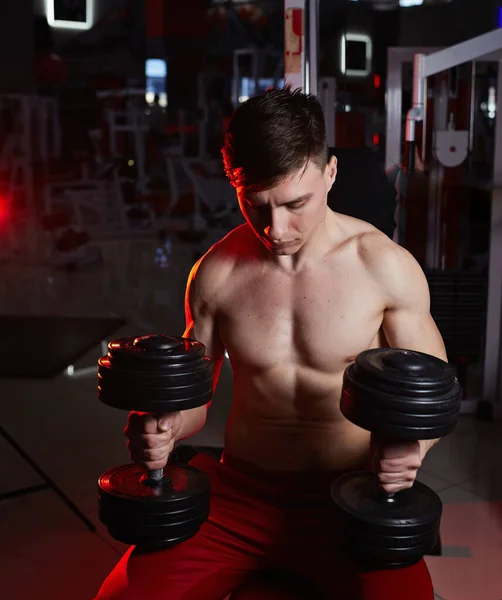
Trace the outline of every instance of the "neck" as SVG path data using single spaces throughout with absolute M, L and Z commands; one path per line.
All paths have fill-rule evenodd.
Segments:
M 307 266 L 320 262 L 330 251 L 333 247 L 334 242 L 334 238 L 338 229 L 336 222 L 336 216 L 331 209 L 327 208 L 324 218 L 314 230 L 310 236 L 296 253 L 292 255 L 277 255 L 267 251 L 267 259 L 284 271 L 292 274 L 297 273 Z

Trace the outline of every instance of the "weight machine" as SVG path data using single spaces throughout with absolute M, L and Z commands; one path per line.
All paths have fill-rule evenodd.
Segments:
M 502 417 L 502 356 L 501 352 L 502 332 L 502 29 L 498 29 L 448 48 L 390 48 L 388 54 L 387 103 L 386 167 L 390 169 L 397 164 L 401 164 L 402 152 L 402 68 L 404 63 L 413 61 L 413 103 L 407 114 L 405 139 L 406 149 L 405 163 L 407 172 L 413 173 L 416 144 L 416 123 L 426 120 L 427 78 L 469 62 L 498 62 L 498 71 L 493 180 L 489 185 L 491 199 L 488 292 L 482 395 L 481 401 L 492 403 L 494 417 Z M 469 131 L 457 132 L 451 128 L 445 129 L 447 115 L 444 109 L 436 111 L 435 122 L 434 155 L 441 165 L 431 186 L 436 186 L 443 174 L 443 166 L 455 166 L 463 162 L 472 148 L 472 125 L 473 112 L 471 106 L 471 126 Z M 426 266 L 432 268 L 439 268 L 440 262 L 439 197 L 432 198 L 428 213 L 427 234 L 428 244 Z M 445 107 L 449 91 L 443 88 L 438 91 L 436 97 L 436 106 Z M 477 400 L 467 399 L 463 403 L 464 412 L 474 412 Z

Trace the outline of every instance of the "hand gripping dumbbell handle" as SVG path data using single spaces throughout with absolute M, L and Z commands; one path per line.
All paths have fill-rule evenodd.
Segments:
M 148 470 L 148 480 L 152 483 L 158 483 L 163 480 L 164 476 L 164 468 L 159 468 L 161 469 L 154 469 Z M 160 415 L 156 414 L 152 414 L 152 416 L 158 419 Z
M 388 503 L 392 503 L 396 501 L 396 494 L 400 493 L 398 492 L 387 492 L 382 488 L 384 487 L 379 486 L 379 499 L 381 502 Z M 372 432 L 372 436 L 374 435 Z

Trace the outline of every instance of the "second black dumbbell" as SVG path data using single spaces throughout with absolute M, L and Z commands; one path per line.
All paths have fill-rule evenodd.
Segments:
M 135 545 L 138 551 L 153 551 L 173 546 L 194 536 L 209 515 L 210 485 L 206 474 L 190 466 L 170 462 L 163 470 L 147 471 L 137 464 L 128 464 L 110 469 L 101 475 L 98 481 L 99 517 L 112 537 L 124 543 Z M 108 353 L 98 361 L 98 397 L 106 405 L 121 409 L 159 414 L 192 409 L 205 405 L 212 399 L 213 363 L 205 354 L 204 345 L 194 340 L 160 335 L 149 335 L 136 338 L 123 338 L 108 344 Z
M 354 424 L 371 432 L 378 440 L 396 443 L 441 438 L 453 431 L 458 419 L 462 393 L 453 368 L 445 362 L 433 356 L 408 350 L 386 348 L 365 351 L 358 356 L 354 364 L 345 371 L 340 407 L 345 417 Z M 347 549 L 371 568 L 399 568 L 409 566 L 417 562 L 434 547 L 438 539 L 442 510 L 441 500 L 433 490 L 416 480 L 411 488 L 392 494 L 385 493 L 374 473 L 361 471 L 347 474 L 337 479 L 331 487 L 331 496 L 342 515 L 346 530 L 344 538 Z

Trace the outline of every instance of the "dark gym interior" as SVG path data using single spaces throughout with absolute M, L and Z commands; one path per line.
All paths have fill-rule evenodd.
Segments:
M 423 553 L 437 600 L 500 600 L 502 585 L 502 193 L 502 0 L 4 0 L 0 13 L 0 375 L 0 596 L 6 600 L 92 600 L 133 541 L 117 524 L 126 515 L 142 531 L 153 514 L 150 503 L 141 511 L 119 498 L 116 468 L 131 463 L 125 432 L 128 410 L 161 413 L 183 399 L 185 410 L 213 401 L 202 429 L 175 444 L 170 460 L 177 460 L 169 487 L 190 488 L 192 497 L 182 508 L 192 519 L 178 539 L 193 537 L 209 515 L 201 505 L 210 497 L 204 477 L 189 470 L 195 456 L 220 461 L 234 398 L 232 358 L 226 350 L 217 387 L 213 395 L 211 368 L 197 346 L 167 347 L 185 332 L 185 291 L 192 266 L 220 240 L 245 223 L 234 189 L 225 175 L 221 152 L 228 124 L 237 108 L 266 90 L 290 84 L 318 97 L 324 114 L 329 155 L 338 157 L 338 172 L 326 200 L 331 211 L 367 222 L 408 251 L 424 272 L 430 295 L 430 312 L 444 341 L 449 367 L 426 366 L 441 392 L 429 439 L 442 438 L 424 457 L 413 488 L 438 499 L 428 525 L 440 531 Z M 401 425 L 397 434 L 383 423 L 389 401 L 396 408 L 403 390 L 362 361 L 343 393 L 359 406 L 341 406 L 345 417 L 362 429 L 407 440 L 423 439 Z M 296 595 L 273 595 L 269 598 L 318 598 L 298 575 L 277 569 L 270 577 L 294 585 Z M 269 599 L 266 581 L 220 599 Z M 137 466 L 134 476 L 143 491 L 160 475 Z M 176 385 L 191 386 L 189 401 L 176 390 L 158 391 L 173 385 L 182 363 L 191 376 L 180 375 Z M 136 339 L 148 362 L 139 362 L 129 343 Z M 364 405 L 363 386 L 372 386 L 375 404 Z M 373 547 L 362 532 L 356 543 Z M 332 491 L 338 505 L 350 501 Z

